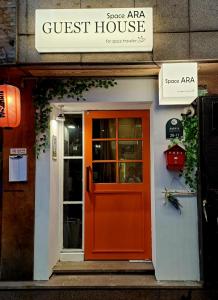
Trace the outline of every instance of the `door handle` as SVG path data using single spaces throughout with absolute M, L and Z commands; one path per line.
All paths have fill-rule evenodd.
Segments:
M 91 168 L 92 167 L 88 166 L 86 168 L 86 190 L 89 194 L 91 191 L 91 186 L 90 181 L 92 178 L 91 179 L 92 175 Z
M 207 210 L 206 209 L 207 201 L 205 198 L 203 201 L 203 211 L 206 223 L 207 222 L 208 222 Z

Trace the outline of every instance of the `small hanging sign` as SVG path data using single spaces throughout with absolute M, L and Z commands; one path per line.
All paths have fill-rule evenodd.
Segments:
M 13 155 L 26 155 L 27 153 L 27 148 L 10 148 L 10 154 Z
M 180 120 L 176 118 L 173 118 L 169 120 L 168 121 L 166 124 L 166 139 L 168 139 L 181 138 L 183 135 L 183 128 L 181 120 Z

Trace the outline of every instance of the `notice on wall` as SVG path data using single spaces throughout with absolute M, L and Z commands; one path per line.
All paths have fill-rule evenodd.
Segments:
M 14 182 L 27 181 L 27 155 L 13 155 L 9 156 L 9 182 Z
M 159 75 L 159 105 L 174 105 L 189 104 L 193 102 L 198 96 L 198 82 L 197 67 L 197 63 L 166 63 L 162 65 Z
M 66 52 L 70 53 L 75 52 L 138 52 L 152 51 L 153 45 L 153 17 L 152 8 L 105 8 L 103 9 L 37 9 L 35 13 L 35 46 L 38 52 Z

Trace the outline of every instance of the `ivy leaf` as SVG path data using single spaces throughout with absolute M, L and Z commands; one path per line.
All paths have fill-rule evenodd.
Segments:
M 53 98 L 58 98 L 56 99 L 62 100 L 64 97 L 76 99 L 78 101 L 85 101 L 84 93 L 88 92 L 92 88 L 104 88 L 106 89 L 110 86 L 114 86 L 118 83 L 113 79 L 82 79 L 74 80 L 76 79 L 50 78 L 41 78 L 37 80 L 35 89 L 33 91 L 33 101 L 35 109 L 35 125 L 36 143 L 35 147 L 36 157 L 39 158 L 40 153 L 45 151 L 48 144 L 48 132 L 50 113 L 53 110 L 49 103 Z
M 191 117 L 184 115 L 182 115 L 182 119 L 184 134 L 184 138 L 183 136 L 182 142 L 185 147 L 186 151 L 186 159 L 184 168 L 181 174 L 185 179 L 185 183 L 190 187 L 192 191 L 196 191 L 197 189 L 197 179 L 198 155 L 199 151 L 198 146 L 198 117 L 195 115 Z

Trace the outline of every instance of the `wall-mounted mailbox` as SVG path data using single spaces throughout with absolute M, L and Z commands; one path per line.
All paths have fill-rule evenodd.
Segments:
M 27 155 L 10 155 L 9 158 L 9 182 L 20 182 L 27 181 Z
M 185 160 L 185 149 L 182 147 L 178 145 L 174 145 L 168 149 L 163 153 L 165 153 L 167 169 L 169 170 L 178 171 L 183 169 L 184 168 Z

